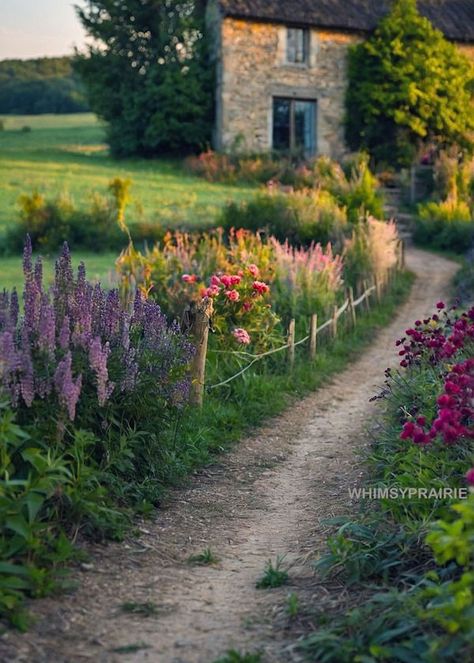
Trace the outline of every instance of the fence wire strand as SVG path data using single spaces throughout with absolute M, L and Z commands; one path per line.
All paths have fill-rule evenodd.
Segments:
M 290 344 L 287 344 L 278 348 L 256 355 L 242 351 L 213 351 L 216 353 L 232 355 L 237 355 L 252 358 L 251 362 L 234 375 L 219 383 L 206 387 L 209 391 L 219 388 L 228 384 L 242 375 L 256 363 L 262 359 L 290 348 Z M 333 324 L 334 319 L 339 319 L 350 306 L 350 300 L 346 299 L 339 309 L 338 309 L 334 318 L 328 320 L 316 329 L 316 335 Z M 355 307 L 358 306 L 376 290 L 376 286 L 374 285 L 369 288 L 356 300 L 351 304 Z M 308 335 L 294 344 L 294 348 L 306 342 L 310 339 L 310 335 Z

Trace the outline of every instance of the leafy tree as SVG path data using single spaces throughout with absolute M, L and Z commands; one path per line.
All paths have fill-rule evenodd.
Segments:
M 60 58 L 43 58 L 24 60 L 4 60 L 0 62 L 0 113 L 6 114 L 74 113 L 88 110 L 83 88 L 77 76 L 72 69 L 70 57 Z
M 166 152 L 187 152 L 201 148 L 210 140 L 213 116 L 213 75 L 205 33 L 205 3 L 188 0 L 90 0 L 85 8 L 77 8 L 78 15 L 86 30 L 94 41 L 85 54 L 77 54 L 75 66 L 85 83 L 92 108 L 99 116 L 108 122 L 108 139 L 113 153 L 117 156 L 132 154 L 151 156 Z
M 442 147 L 457 144 L 466 149 L 471 149 L 474 126 L 474 108 L 472 102 L 474 67 L 455 45 L 446 40 L 441 32 L 418 12 L 416 0 L 394 0 L 392 8 L 369 39 L 351 49 L 349 57 L 349 84 L 346 101 L 346 132 L 348 142 L 352 149 L 368 149 L 377 159 L 398 165 L 405 165 L 411 162 L 421 145 L 430 143 Z

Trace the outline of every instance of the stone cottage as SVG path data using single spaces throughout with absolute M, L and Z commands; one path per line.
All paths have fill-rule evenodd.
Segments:
M 390 0 L 212 0 L 208 5 L 208 17 L 215 34 L 217 67 L 215 147 L 219 150 L 239 149 L 249 151 L 266 151 L 270 149 L 302 149 L 307 155 L 326 154 L 338 159 L 345 151 L 343 122 L 345 93 L 347 82 L 347 54 L 349 46 L 366 37 L 388 10 Z M 474 59 L 474 0 L 418 0 L 419 10 L 449 38 Z

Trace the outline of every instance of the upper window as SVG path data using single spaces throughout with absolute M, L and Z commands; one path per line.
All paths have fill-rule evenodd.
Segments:
M 300 28 L 287 28 L 287 43 L 286 58 L 288 63 L 304 64 L 308 62 L 309 39 L 309 34 L 308 30 Z

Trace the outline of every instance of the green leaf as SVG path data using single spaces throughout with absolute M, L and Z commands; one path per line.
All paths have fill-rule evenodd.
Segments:
M 31 533 L 31 529 L 24 517 L 18 515 L 16 516 L 11 516 L 6 519 L 5 524 L 6 529 L 10 529 L 26 540 L 30 539 Z
M 45 501 L 44 496 L 36 492 L 30 492 L 26 499 L 27 510 L 28 508 L 29 524 L 33 523 L 38 513 L 42 507 Z

